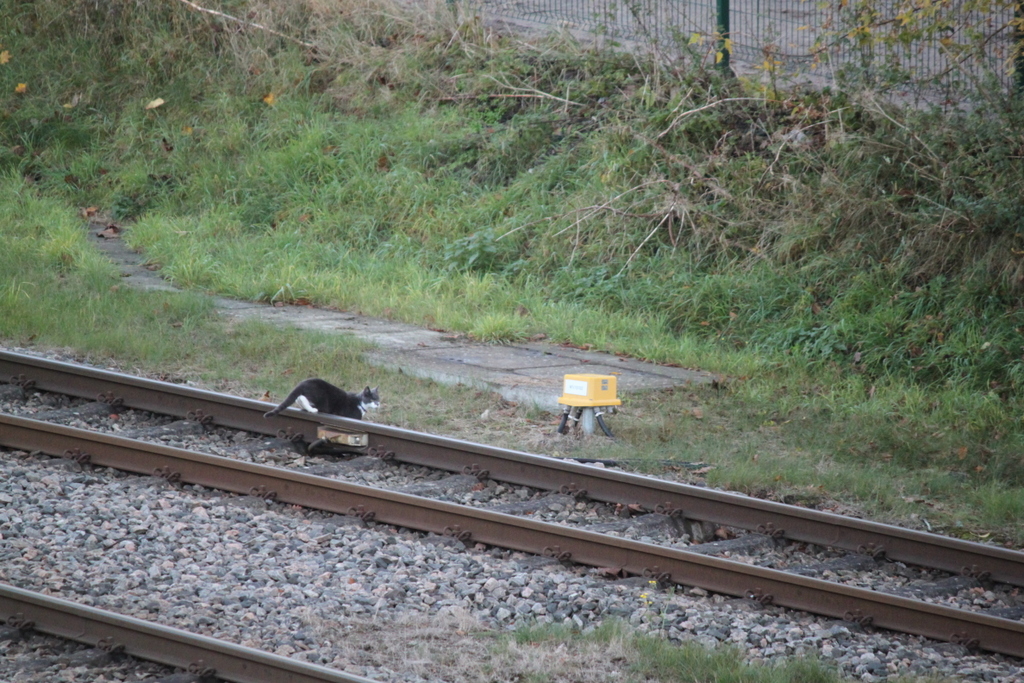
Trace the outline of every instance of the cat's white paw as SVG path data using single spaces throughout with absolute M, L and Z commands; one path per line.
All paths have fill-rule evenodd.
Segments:
M 319 412 L 304 395 L 297 396 L 296 402 L 300 408 L 308 412 L 315 413 Z

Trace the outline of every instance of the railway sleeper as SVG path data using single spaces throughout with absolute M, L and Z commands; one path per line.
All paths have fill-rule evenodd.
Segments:
M 880 563 L 873 556 L 856 553 L 852 553 L 847 555 L 823 562 L 796 566 L 784 569 L 788 572 L 802 576 L 819 577 L 829 572 L 838 573 L 844 571 L 862 571 L 876 567 Z
M 518 501 L 498 504 L 484 508 L 490 511 L 514 515 L 526 515 L 547 510 L 554 510 L 563 509 L 576 503 L 575 497 L 567 494 L 557 493 L 524 501 Z
M 262 451 L 275 451 L 290 452 L 299 455 L 306 455 L 303 442 L 296 442 L 290 439 L 271 437 L 255 439 L 243 440 L 232 446 L 224 448 L 220 451 L 229 457 L 239 455 L 244 452 L 251 454 Z M 275 457 L 276 460 L 284 460 L 284 457 Z
M 118 412 L 122 409 L 105 402 L 91 402 L 74 407 L 45 410 L 25 416 L 40 421 L 59 423 L 77 418 L 84 418 L 102 416 L 108 416 Z
M 380 458 L 369 456 L 360 456 L 351 460 L 331 462 L 324 464 L 307 466 L 295 468 L 299 471 L 316 476 L 345 476 L 354 472 L 364 472 L 384 469 L 390 466 Z
M 650 513 L 631 518 L 612 522 L 589 525 L 584 529 L 598 533 L 619 533 L 627 531 L 635 531 L 662 534 L 670 538 L 676 538 L 685 534 L 682 522 L 679 518 L 658 513 Z
M 953 576 L 933 582 L 914 583 L 903 587 L 894 589 L 879 589 L 884 592 L 895 595 L 913 598 L 918 600 L 929 597 L 938 597 L 955 595 L 963 590 L 979 587 L 981 583 L 977 579 L 967 576 Z
M 0 400 L 24 400 L 26 396 L 26 392 L 20 385 L 10 384 L 0 384 Z
M 178 420 L 164 425 L 139 428 L 118 433 L 118 436 L 135 439 L 157 439 L 171 437 L 203 434 L 207 429 L 198 422 L 190 420 Z
M 0 624 L 0 642 L 5 642 L 16 643 L 28 637 L 31 633 L 31 629 L 24 629 Z
M 469 492 L 479 489 L 481 482 L 475 475 L 453 475 L 440 480 L 420 482 L 396 489 L 399 493 L 424 497 L 435 497 Z
M 1024 606 L 1016 606 L 1012 607 L 996 608 L 985 610 L 981 613 L 991 616 L 1016 621 L 1024 620 Z
M 750 554 L 775 547 L 778 541 L 770 536 L 756 533 L 749 533 L 733 539 L 696 544 L 685 548 L 689 552 L 705 555 L 719 555 L 727 552 L 735 554 Z

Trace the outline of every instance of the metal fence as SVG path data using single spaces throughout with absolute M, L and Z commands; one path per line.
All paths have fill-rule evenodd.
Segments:
M 720 27 L 727 27 L 733 63 L 741 69 L 760 69 L 778 74 L 818 74 L 826 78 L 861 78 L 882 85 L 914 86 L 951 91 L 972 90 L 987 75 L 996 75 L 1005 86 L 1024 83 L 1024 66 L 1018 58 L 1018 74 L 1013 75 L 1013 49 L 1021 34 L 1013 29 L 1014 7 L 1003 7 L 984 14 L 964 11 L 961 0 L 941 8 L 933 21 L 944 29 L 909 42 L 900 40 L 859 40 L 857 27 L 870 22 L 875 38 L 900 26 L 899 12 L 907 8 L 896 0 L 873 2 L 870 20 L 864 15 L 864 6 L 854 2 L 801 0 L 483 0 L 487 16 L 523 21 L 671 49 L 686 45 L 713 45 L 721 35 Z

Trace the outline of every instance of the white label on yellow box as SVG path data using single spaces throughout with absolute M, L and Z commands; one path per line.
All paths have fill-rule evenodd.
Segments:
M 571 379 L 564 379 L 564 394 L 569 395 L 588 396 L 588 384 L 586 381 Z

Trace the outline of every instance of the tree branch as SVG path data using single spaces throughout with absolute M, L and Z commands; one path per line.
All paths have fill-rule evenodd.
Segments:
M 188 0 L 179 0 L 179 1 L 197 11 L 226 19 L 240 24 L 246 26 L 262 30 L 307 48 L 316 48 L 315 44 L 309 43 L 298 39 L 257 23 L 246 21 L 218 11 L 202 7 Z

